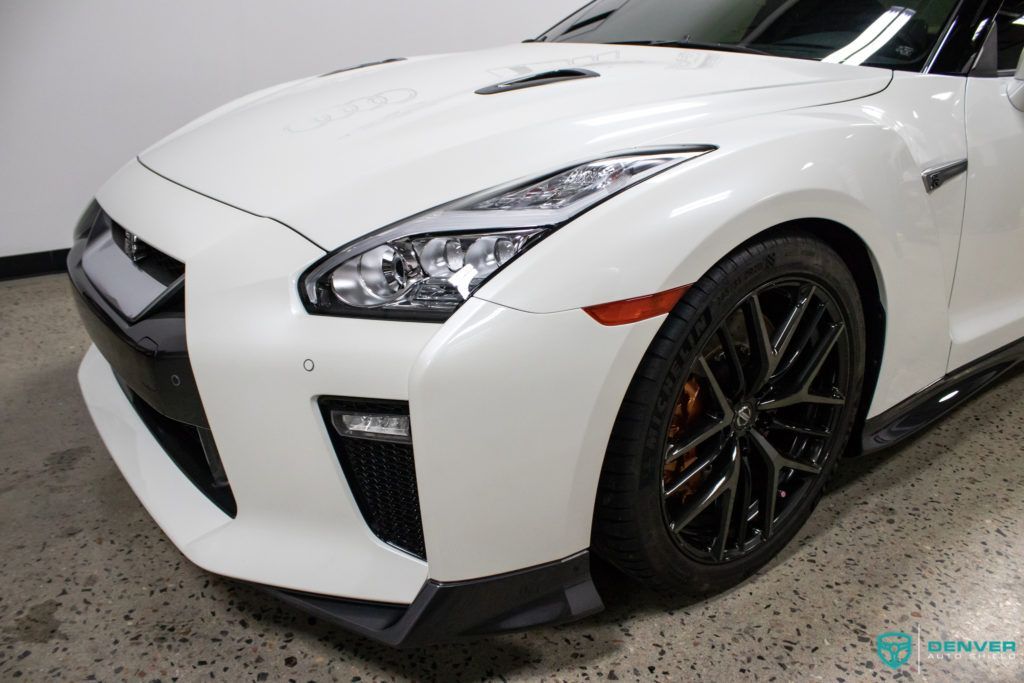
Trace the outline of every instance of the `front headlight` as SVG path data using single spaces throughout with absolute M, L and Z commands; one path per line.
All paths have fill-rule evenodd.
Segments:
M 308 311 L 314 314 L 441 321 L 446 319 L 493 275 L 547 235 L 608 198 L 671 167 L 714 150 L 709 146 L 691 146 L 637 151 L 585 163 L 527 182 L 520 182 L 472 195 L 377 231 L 334 252 L 310 268 L 300 280 L 301 294 Z

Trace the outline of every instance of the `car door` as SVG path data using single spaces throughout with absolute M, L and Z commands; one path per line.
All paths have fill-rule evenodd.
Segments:
M 950 312 L 952 343 L 949 371 L 959 368 L 971 361 L 1024 337 L 1024 112 L 1016 108 L 1009 99 L 1008 90 L 1018 82 L 1014 78 L 1024 45 L 1024 0 L 1006 0 L 998 16 L 995 29 L 998 34 L 998 77 L 971 77 L 968 82 L 966 123 L 969 149 L 968 186 L 963 231 Z

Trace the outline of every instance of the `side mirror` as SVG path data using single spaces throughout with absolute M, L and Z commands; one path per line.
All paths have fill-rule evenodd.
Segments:
M 1024 53 L 1022 53 L 1021 59 L 1018 65 L 1017 71 L 1015 75 L 1015 79 L 1010 85 L 1008 91 L 1008 95 L 1011 102 L 1018 110 L 1024 111 Z

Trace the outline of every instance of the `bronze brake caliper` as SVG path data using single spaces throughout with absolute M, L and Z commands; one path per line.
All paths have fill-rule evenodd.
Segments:
M 686 383 L 674 407 L 668 431 L 668 439 L 670 443 L 681 438 L 697 421 L 704 413 L 704 408 L 701 396 L 701 388 L 695 376 L 690 378 Z M 663 482 L 667 487 L 682 472 L 697 460 L 697 452 L 696 448 L 674 461 L 665 465 L 663 476 Z M 699 486 L 703 477 L 698 475 L 680 490 L 684 499 L 695 492 Z

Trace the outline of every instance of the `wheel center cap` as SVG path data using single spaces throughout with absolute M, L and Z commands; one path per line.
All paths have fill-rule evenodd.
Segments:
M 755 416 L 755 410 L 752 405 L 748 403 L 744 403 L 737 407 L 734 414 L 734 426 L 737 431 L 746 431 L 753 425 Z

